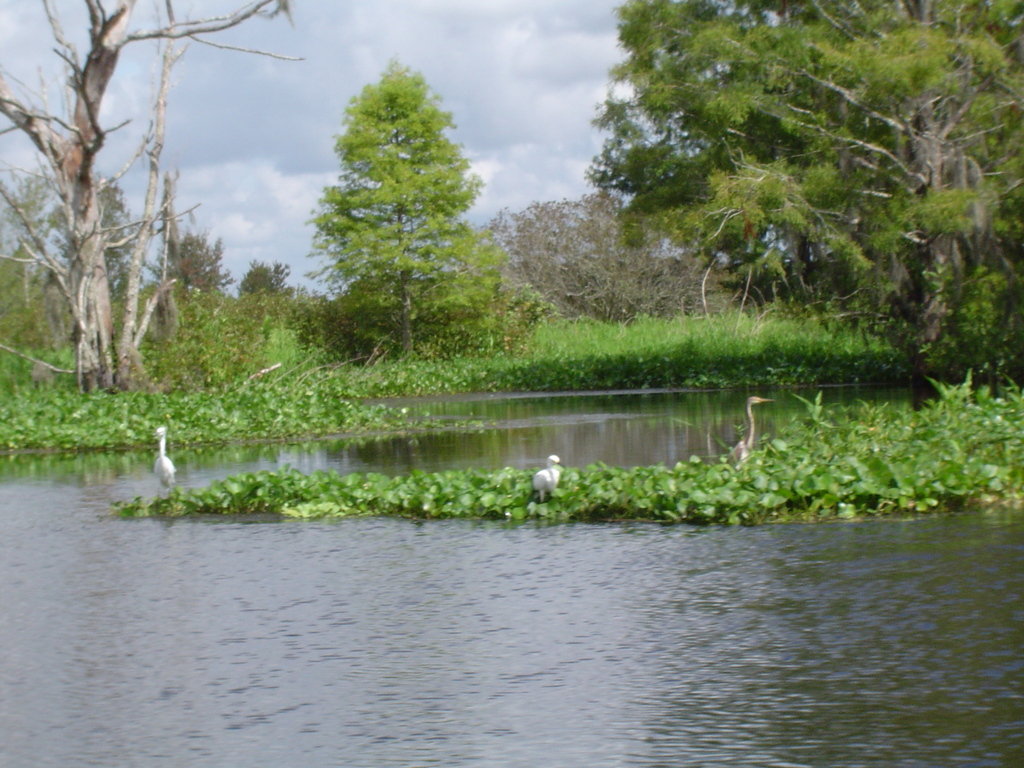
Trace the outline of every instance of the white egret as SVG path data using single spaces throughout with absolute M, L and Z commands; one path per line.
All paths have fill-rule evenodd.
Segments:
M 170 487 L 174 484 L 176 468 L 170 458 L 166 455 L 166 443 L 167 427 L 161 426 L 157 428 L 155 435 L 159 441 L 159 453 L 154 465 L 154 472 L 165 487 Z
M 560 464 L 560 458 L 556 455 L 552 455 L 547 458 L 547 467 L 535 473 L 532 479 L 532 484 L 534 489 L 537 493 L 539 502 L 544 502 L 547 495 L 553 491 L 557 486 L 562 468 Z
M 747 425 L 746 434 L 731 451 L 731 458 L 735 463 L 740 464 L 749 456 L 753 449 L 756 438 L 756 430 L 753 412 L 753 406 L 762 403 L 773 402 L 772 400 L 756 396 L 750 396 L 746 402 L 746 417 Z

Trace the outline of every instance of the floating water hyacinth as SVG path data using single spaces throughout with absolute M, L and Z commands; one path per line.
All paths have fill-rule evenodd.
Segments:
M 175 490 L 165 498 L 137 499 L 116 506 L 119 514 L 130 517 L 241 514 L 268 514 L 307 519 L 386 515 L 423 519 L 454 518 L 566 521 L 638 520 L 664 523 L 749 524 L 790 520 L 813 520 L 958 511 L 978 504 L 1019 504 L 1024 497 L 1024 399 L 1019 388 L 997 398 L 986 390 L 972 391 L 967 385 L 943 389 L 941 396 L 919 412 L 907 412 L 888 407 L 826 410 L 818 403 L 809 403 L 809 418 L 787 430 L 737 467 L 724 461 L 708 464 L 696 458 L 668 467 L 661 465 L 625 469 L 600 465 L 564 469 L 558 485 L 543 505 L 531 500 L 533 471 L 512 469 L 421 472 L 395 477 L 372 473 L 299 472 L 293 469 L 236 475 L 201 489 Z
M 343 382 L 326 376 L 297 385 L 293 382 L 258 382 L 226 392 L 128 393 L 95 392 L 85 395 L 71 392 L 39 391 L 20 394 L 18 398 L 0 402 L 0 450 L 49 449 L 67 451 L 141 447 L 150 448 L 154 423 L 173 422 L 176 446 L 229 443 L 234 441 L 282 439 L 349 432 L 394 431 L 429 425 L 426 421 L 413 423 L 403 410 L 358 403 L 349 399 Z

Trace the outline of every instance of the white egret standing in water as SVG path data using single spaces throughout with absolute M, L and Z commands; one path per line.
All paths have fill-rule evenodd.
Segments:
M 533 475 L 532 482 L 533 488 L 537 492 L 539 501 L 544 502 L 547 495 L 553 491 L 557 486 L 562 468 L 560 464 L 560 458 L 556 455 L 550 455 L 547 459 L 547 465 L 545 469 L 540 470 Z
M 154 472 L 165 487 L 170 487 L 174 484 L 176 468 L 170 458 L 166 455 L 166 443 L 167 427 L 161 426 L 156 429 L 156 436 L 159 441 L 159 453 L 154 465 Z
M 746 435 L 737 444 L 732 450 L 731 455 L 732 460 L 737 464 L 741 463 L 749 456 L 753 449 L 756 438 L 756 430 L 753 409 L 754 405 L 763 403 L 772 402 L 772 400 L 756 396 L 750 396 L 746 402 L 746 420 L 747 424 Z

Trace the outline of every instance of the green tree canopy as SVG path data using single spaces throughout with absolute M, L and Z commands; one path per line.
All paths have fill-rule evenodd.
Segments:
M 611 135 L 590 173 L 599 186 L 628 194 L 634 209 L 662 216 L 680 237 L 700 243 L 708 256 L 728 261 L 736 268 L 772 273 L 802 298 L 848 297 L 848 304 L 881 320 L 905 347 L 919 375 L 933 372 L 947 359 L 977 350 L 980 335 L 988 353 L 974 361 L 982 365 L 1017 355 L 1009 367 L 1022 367 L 1022 245 L 1024 110 L 1024 15 L 1016 2 L 974 3 L 963 0 L 772 3 L 755 0 L 631 0 L 620 7 L 620 40 L 627 56 L 614 73 L 620 84 L 598 121 Z M 970 337 L 969 349 L 955 350 L 956 340 Z
M 290 274 L 290 266 L 276 261 L 270 264 L 257 260 L 250 262 L 249 268 L 241 280 L 239 286 L 239 296 L 262 293 L 269 294 L 290 294 L 290 289 L 287 285 L 287 279 Z
M 315 248 L 329 263 L 318 275 L 339 293 L 359 293 L 391 317 L 403 350 L 412 351 L 414 328 L 418 317 L 434 316 L 446 306 L 485 305 L 497 285 L 498 253 L 463 218 L 480 191 L 481 181 L 469 172 L 469 165 L 458 146 L 444 135 L 453 127 L 451 115 L 441 109 L 438 97 L 430 91 L 423 77 L 392 61 L 377 84 L 366 86 L 346 109 L 343 133 L 337 137 L 335 148 L 342 168 L 338 184 L 325 188 L 316 217 Z
M 188 232 L 181 239 L 174 262 L 171 266 L 171 276 L 177 279 L 179 285 L 190 291 L 211 291 L 223 293 L 234 281 L 223 264 L 224 247 L 222 239 L 218 238 L 211 244 L 209 233 Z

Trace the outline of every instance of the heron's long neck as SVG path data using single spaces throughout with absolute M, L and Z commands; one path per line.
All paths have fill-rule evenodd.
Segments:
M 159 454 L 161 457 L 165 456 L 166 440 L 166 435 L 161 435 L 159 439 Z
M 747 434 L 745 438 L 745 442 L 748 447 L 753 445 L 755 437 L 755 424 L 753 412 L 753 403 L 748 403 L 746 407 L 747 425 Z

